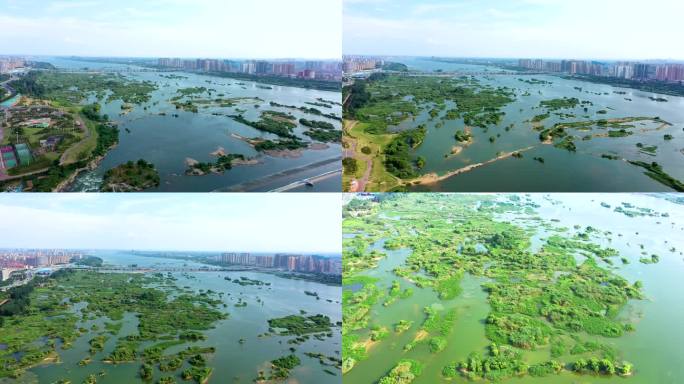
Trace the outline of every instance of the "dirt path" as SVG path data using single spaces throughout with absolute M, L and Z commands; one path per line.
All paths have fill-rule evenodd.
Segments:
M 344 149 L 343 157 L 349 157 L 357 159 L 357 161 L 364 161 L 366 164 L 365 172 L 360 179 L 353 179 L 350 186 L 349 192 L 364 192 L 370 177 L 373 165 L 372 157 L 361 153 L 357 151 L 357 140 L 347 133 L 346 137 L 346 141 L 350 144 L 349 148 Z M 358 122 L 353 120 L 349 120 L 347 125 L 345 128 L 345 132 L 349 133 L 354 128 Z
M 411 180 L 410 183 L 431 184 L 444 180 L 457 175 L 471 171 L 474 169 L 491 164 L 497 161 L 511 157 L 514 155 L 512 154 L 526 152 L 536 147 L 534 145 L 514 151 L 505 153 L 484 162 L 472 164 L 449 172 L 441 176 L 434 173 L 427 174 L 415 179 Z

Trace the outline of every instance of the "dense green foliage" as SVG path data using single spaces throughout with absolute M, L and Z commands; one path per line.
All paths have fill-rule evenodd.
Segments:
M 651 178 L 675 190 L 675 191 L 684 192 L 684 183 L 674 178 L 665 172 L 659 164 L 655 162 L 649 163 L 644 162 L 640 161 L 630 161 L 631 164 L 644 168 L 646 170 L 645 174 Z
M 47 278 L 37 278 L 21 288 L 21 296 L 16 297 L 22 304 L 22 310 L 13 312 L 0 328 L 0 343 L 8 346 L 8 350 L 0 350 L 0 377 L 20 377 L 24 370 L 41 362 L 48 357 L 58 357 L 57 341 L 60 341 L 61 349 L 69 349 L 72 343 L 80 336 L 91 332 L 89 354 L 81 361 L 84 366 L 106 348 L 106 341 L 111 337 L 118 337 L 113 350 L 105 351 L 104 361 L 116 364 L 123 362 L 141 361 L 140 376 L 145 377 L 153 375 L 152 364 L 158 364 L 161 371 L 173 371 L 181 368 L 184 360 L 199 362 L 197 356 L 214 352 L 213 348 L 191 347 L 171 355 L 163 355 L 165 349 L 187 342 L 178 336 L 180 333 L 199 332 L 209 329 L 218 320 L 226 318 L 224 314 L 215 309 L 219 302 L 207 295 L 196 295 L 174 290 L 172 281 L 161 275 L 147 275 L 115 273 L 105 274 L 89 271 L 60 270 Z M 136 313 L 138 319 L 136 331 L 126 336 L 118 336 L 126 313 Z M 103 330 L 77 328 L 77 321 L 100 318 L 111 320 Z M 158 340 L 163 341 L 141 350 L 142 342 L 153 342 Z M 72 310 L 75 303 L 88 303 L 77 312 Z M 18 360 L 11 355 L 19 351 L 25 356 Z M 3 305 L 3 310 L 10 307 Z
M 105 172 L 100 190 L 103 192 L 134 192 L 156 187 L 160 185 L 160 178 L 158 172 L 153 164 L 149 163 L 142 159 L 135 162 L 131 161 L 111 169 Z
M 416 129 L 404 131 L 397 135 L 384 149 L 385 159 L 384 164 L 388 172 L 400 178 L 411 178 L 417 176 L 416 163 L 411 160 L 410 150 L 420 146 L 427 132 L 426 126 L 421 126 Z
M 358 362 L 368 358 L 366 337 L 375 342 L 385 342 L 377 336 L 384 326 L 374 321 L 374 312 L 383 310 L 376 305 L 390 301 L 400 292 L 400 285 L 409 282 L 417 287 L 434 289 L 442 302 L 424 307 L 425 319 L 412 340 L 403 348 L 407 353 L 422 344 L 433 354 L 443 353 L 451 341 L 449 337 L 458 319 L 457 309 L 448 302 L 461 295 L 464 274 L 487 278 L 483 285 L 491 311 L 484 320 L 484 334 L 492 344 L 486 356 L 475 350 L 466 360 L 454 362 L 444 367 L 442 376 L 497 381 L 511 377 L 527 375 L 545 377 L 571 369 L 578 356 L 605 361 L 598 372 L 604 375 L 619 374 L 624 369 L 631 371 L 631 364 L 618 361 L 619 352 L 613 347 L 602 342 L 603 338 L 618 338 L 634 329 L 634 324 L 618 315 L 629 300 L 642 299 L 641 282 L 630 283 L 605 266 L 621 256 L 617 251 L 594 243 L 593 238 L 601 232 L 591 227 L 577 228 L 576 234 L 548 234 L 534 250 L 530 247 L 532 231 L 519 226 L 517 222 L 497 220 L 500 214 L 514 215 L 537 222 L 549 231 L 552 227 L 533 213 L 535 205 L 526 198 L 496 200 L 490 196 L 422 194 L 397 194 L 391 199 L 373 203 L 365 202 L 362 210 L 355 209 L 354 214 L 344 215 L 344 234 L 353 236 L 343 238 L 345 285 L 355 289 L 343 291 L 343 373 L 353 369 Z M 393 280 L 388 293 L 379 287 L 380 282 L 358 274 L 373 267 L 384 255 L 376 249 L 369 251 L 369 246 L 380 240 L 386 250 L 411 249 L 411 255 L 391 272 L 402 280 Z M 402 320 L 392 325 L 397 333 L 409 332 L 412 323 Z M 532 364 L 527 351 L 537 351 Z M 578 369 L 577 373 L 589 373 L 589 369 Z

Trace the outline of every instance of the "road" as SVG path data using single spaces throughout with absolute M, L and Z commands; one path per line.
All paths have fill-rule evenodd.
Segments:
M 268 192 L 283 192 L 291 190 L 301 186 L 303 186 L 309 183 L 314 184 L 317 182 L 339 174 L 341 177 L 342 169 L 338 169 L 336 170 L 329 171 L 319 175 L 296 181 L 287 185 L 275 189 Z
M 8 92 L 10 96 L 7 98 L 13 97 L 15 94 L 16 93 L 13 88 L 10 87 L 9 82 L 16 80 L 17 79 L 13 76 L 15 75 L 10 75 L 10 78 L 7 80 L 3 82 L 0 82 L 0 87 L 4 88 Z

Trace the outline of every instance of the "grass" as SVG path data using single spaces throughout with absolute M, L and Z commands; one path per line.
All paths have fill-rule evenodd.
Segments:
M 82 114 L 78 113 L 85 123 L 89 136 L 86 140 L 81 141 L 67 150 L 64 156 L 64 164 L 71 164 L 83 159 L 84 158 L 89 156 L 95 149 L 97 145 L 98 134 L 96 129 L 97 123 L 87 118 Z M 82 154 L 88 154 L 85 156 Z
M 345 135 L 356 140 L 356 151 L 365 157 L 361 152 L 361 148 L 366 147 L 371 149 L 372 162 L 372 170 L 366 190 L 371 191 L 385 191 L 390 190 L 400 185 L 400 181 L 395 177 L 385 170 L 384 162 L 385 158 L 382 152 L 384 147 L 388 145 L 396 135 L 392 134 L 372 134 L 367 132 L 369 125 L 368 123 L 356 122 L 352 129 L 345 131 Z M 356 174 L 359 179 L 364 173 L 360 173 L 361 167 L 365 173 L 365 161 L 358 161 L 358 165 L 359 169 Z M 345 129 L 349 129 L 350 122 L 346 122 Z M 348 181 L 349 177 L 343 177 L 343 182 Z

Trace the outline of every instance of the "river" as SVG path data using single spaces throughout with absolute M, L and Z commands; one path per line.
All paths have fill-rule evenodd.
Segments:
M 262 338 L 256 336 L 269 331 L 267 319 L 299 314 L 302 309 L 310 315 L 321 314 L 328 315 L 333 323 L 341 321 L 341 288 L 313 282 L 281 278 L 268 273 L 250 272 L 189 272 L 191 273 L 173 273 L 178 287 L 188 287 L 197 292 L 210 290 L 224 293 L 222 299 L 227 305 L 228 319 L 217 322 L 214 328 L 205 332 L 207 339 L 194 345 L 215 347 L 216 351 L 209 359 L 208 365 L 214 369 L 210 382 L 217 383 L 251 383 L 261 369 L 268 371 L 269 361 L 291 353 L 285 337 L 277 336 Z M 124 325 L 121 332 L 106 343 L 104 351 L 97 353 L 93 358 L 93 362 L 85 367 L 78 366 L 78 362 L 88 354 L 88 341 L 94 336 L 89 332 L 78 338 L 68 350 L 58 349 L 62 363 L 41 365 L 28 371 L 22 378 L 22 382 L 52 383 L 66 376 L 73 383 L 80 383 L 90 374 L 97 374 L 104 369 L 106 375 L 98 378 L 98 383 L 109 383 L 114 384 L 139 381 L 138 374 L 140 362 L 111 365 L 99 361 L 112 351 L 119 337 L 136 333 L 137 319 L 133 314 L 127 313 L 124 318 Z M 301 358 L 301 365 L 291 370 L 289 382 L 306 383 L 339 383 L 341 378 L 322 371 L 325 367 L 318 360 L 305 356 L 303 352 L 314 352 L 339 358 L 341 337 L 339 328 L 333 328 L 333 338 L 326 338 L 322 341 L 312 338 L 298 346 L 295 353 Z M 93 253 L 104 260 L 105 264 L 124 266 L 135 264 L 139 267 L 161 268 L 192 267 L 207 267 L 203 264 L 165 258 L 141 256 L 124 251 L 101 251 Z M 224 278 L 238 279 L 242 276 L 270 283 L 270 286 L 242 286 L 232 283 Z M 167 349 L 167 354 L 184 349 L 187 344 Z M 244 307 L 233 307 L 239 298 L 249 303 Z M 306 295 L 304 291 L 317 291 L 321 299 Z M 89 330 L 93 320 L 78 323 Z M 164 374 L 155 369 L 155 378 Z M 239 343 L 239 339 L 245 339 L 244 344 Z M 327 367 L 333 371 L 341 371 Z
M 245 109 L 244 117 L 252 121 L 258 120 L 261 110 L 275 110 L 291 113 L 298 118 L 327 121 L 341 128 L 340 121 L 307 114 L 297 110 L 269 106 L 270 101 L 285 105 L 312 106 L 305 102 L 316 102 L 318 98 L 340 102 L 341 93 L 263 84 L 249 81 L 182 72 L 133 72 L 137 67 L 119 64 L 88 62 L 59 58 L 44 59 L 60 69 L 78 70 L 82 69 L 115 71 L 133 80 L 154 82 L 157 86 L 149 102 L 136 106 L 129 114 L 121 115 L 122 100 L 102 104 L 101 114 L 107 114 L 120 125 L 119 146 L 109 151 L 96 170 L 81 175 L 72 186 L 71 191 L 97 191 L 105 171 L 128 161 L 136 161 L 142 158 L 155 165 L 160 174 L 161 186 L 148 190 L 152 192 L 195 192 L 240 189 L 246 186 L 255 191 L 266 191 L 330 171 L 333 160 L 340 158 L 341 145 L 332 143 L 326 144 L 327 148 L 305 150 L 298 158 L 284 158 L 261 155 L 248 144 L 233 135 L 274 139 L 278 137 L 237 122 L 226 116 L 218 116 L 213 114 L 239 114 L 235 109 Z M 196 113 L 176 109 L 168 100 L 177 95 L 178 88 L 201 87 L 216 89 L 215 94 L 224 94 L 226 98 L 253 97 L 262 99 L 261 108 L 256 108 L 250 103 L 225 108 L 217 106 L 202 108 Z M 210 153 L 221 147 L 227 152 L 258 158 L 259 164 L 236 166 L 223 174 L 211 174 L 203 176 L 185 176 L 187 158 L 205 162 L 216 161 Z M 338 177 L 336 183 L 330 182 L 307 188 L 307 191 L 341 191 L 341 181 Z M 341 107 L 334 104 L 332 109 L 322 107 L 324 113 L 333 113 L 341 117 Z M 306 141 L 311 140 L 302 133 L 307 129 L 299 125 L 293 132 Z M 339 161 L 332 165 L 339 169 Z M 161 77 L 170 75 L 175 78 Z
M 489 127 L 486 132 L 476 127 L 472 129 L 474 142 L 456 156 L 446 156 L 457 143 L 454 139 L 455 130 L 464 128 L 463 120 L 441 120 L 452 103 L 435 120 L 429 121 L 428 107 L 412 122 L 402 122 L 411 126 L 427 124 L 428 133 L 422 145 L 412 152 L 414 157 L 423 156 L 427 164 L 420 172 L 442 174 L 496 157 L 499 152 L 505 153 L 533 146 L 521 159 L 510 157 L 432 184 L 412 187 L 415 191 L 526 192 L 575 192 L 632 191 L 636 192 L 671 191 L 669 187 L 646 176 L 643 169 L 621 160 L 609 160 L 602 158 L 602 154 L 613 154 L 625 159 L 659 163 L 665 172 L 679 180 L 684 180 L 684 98 L 561 78 L 553 75 L 482 75 L 477 73 L 476 78 L 485 86 L 515 88 L 517 99 L 501 109 L 506 114 L 499 124 Z M 581 104 L 575 108 L 556 111 L 576 115 L 563 119 L 553 114 L 541 123 L 547 128 L 556 123 L 641 116 L 659 117 L 673 125 L 661 129 L 653 122 L 636 122 L 633 135 L 619 138 L 595 137 L 590 140 L 575 139 L 577 151 L 573 152 L 541 144 L 538 131 L 533 129 L 531 122 L 525 122 L 547 111 L 539 106 L 540 101 L 565 97 L 593 102 L 585 113 Z M 407 64 L 410 70 L 431 71 L 435 70 L 467 72 L 501 72 L 499 68 L 469 64 L 444 63 L 428 59 L 399 57 L 390 59 Z M 654 156 L 639 150 L 637 142 L 647 146 L 658 146 Z M 521 82 L 520 77 L 524 80 L 535 78 L 552 84 Z M 569 134 L 583 136 L 590 132 L 568 129 Z M 664 97 L 668 102 L 653 101 L 648 97 Z M 605 129 L 594 129 L 591 133 L 606 133 Z M 664 140 L 665 133 L 672 135 L 673 140 Z M 490 143 L 489 137 L 498 135 L 496 142 Z M 535 156 L 543 158 L 545 163 L 534 161 Z M 435 127 L 439 121 L 444 121 L 443 127 Z M 515 124 L 513 129 L 505 130 L 511 124 Z M 596 114 L 603 109 L 607 114 Z

